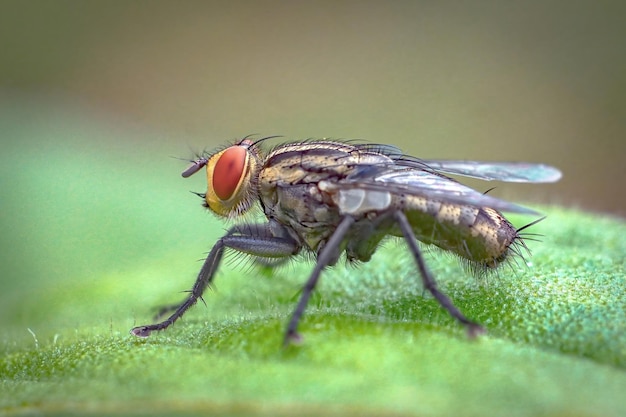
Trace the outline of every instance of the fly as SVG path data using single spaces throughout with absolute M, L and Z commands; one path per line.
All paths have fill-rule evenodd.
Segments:
M 260 208 L 267 219 L 266 223 L 234 225 L 215 244 L 207 257 L 187 298 L 162 322 L 132 328 L 131 334 L 147 338 L 152 332 L 166 329 L 198 301 L 215 276 L 226 248 L 247 254 L 271 266 L 306 251 L 315 255 L 316 262 L 312 272 L 305 284 L 284 336 L 284 344 L 301 340 L 297 327 L 323 269 L 336 263 L 343 252 L 350 261 L 368 262 L 384 238 L 391 236 L 403 237 L 415 261 L 424 286 L 447 312 L 464 325 L 472 336 L 484 331 L 480 325 L 468 319 L 438 287 L 424 260 L 417 240 L 453 253 L 475 268 L 494 269 L 525 246 L 519 231 L 502 215 L 501 211 L 531 214 L 538 214 L 533 210 L 481 193 L 459 183 L 445 174 L 455 174 L 487 180 L 533 183 L 556 182 L 562 173 L 554 167 L 530 163 L 424 160 L 406 155 L 394 146 L 322 140 L 285 143 L 265 152 L 259 144 L 267 138 L 254 141 L 246 137 L 221 150 L 198 157 L 182 175 L 188 177 L 206 167 L 208 185 L 206 194 L 200 194 L 206 207 L 220 217 L 233 220 L 255 207 Z

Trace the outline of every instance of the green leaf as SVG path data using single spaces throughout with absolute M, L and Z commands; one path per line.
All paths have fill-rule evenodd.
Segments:
M 15 413 L 197 415 L 487 415 L 535 416 L 540 415 L 626 415 L 626 282 L 625 278 L 626 226 L 623 220 L 555 208 L 538 208 L 549 216 L 529 231 L 542 234 L 541 242 L 527 242 L 533 254 L 480 279 L 464 271 L 454 257 L 430 250 L 426 258 L 441 287 L 467 316 L 485 325 L 489 333 L 474 340 L 421 288 L 413 262 L 402 243 L 387 243 L 370 262 L 356 268 L 340 264 L 326 271 L 300 325 L 304 344 L 281 348 L 283 331 L 312 264 L 302 260 L 274 270 L 259 269 L 233 256 L 218 273 L 215 290 L 205 293 L 206 307 L 200 303 L 171 328 L 142 341 L 127 333 L 132 326 L 148 323 L 157 306 L 179 301 L 192 284 L 202 258 L 226 226 L 204 214 L 196 197 L 186 192 L 190 188 L 203 189 L 202 181 L 191 184 L 178 179 L 179 166 L 163 157 L 160 163 L 124 146 L 134 138 L 108 127 L 47 122 L 14 124 L 5 128 L 16 138 L 38 137 L 37 148 L 10 147 L 2 156 L 2 178 L 12 179 L 3 202 L 3 272 L 0 300 L 0 410 Z M 95 146 L 113 136 L 128 139 L 101 147 Z M 515 215 L 513 222 L 519 226 L 533 219 Z M 90 146 L 66 138 L 91 137 Z M 37 168 L 36 173 L 19 170 L 26 164 Z

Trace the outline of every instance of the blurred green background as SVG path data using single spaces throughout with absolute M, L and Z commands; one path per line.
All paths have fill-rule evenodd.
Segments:
M 126 123 L 150 131 L 140 143 L 124 144 L 168 170 L 179 170 L 166 156 L 189 156 L 188 148 L 208 148 L 250 133 L 283 135 L 290 139 L 313 137 L 357 138 L 400 145 L 410 154 L 426 157 L 544 161 L 561 167 L 566 175 L 557 186 L 501 188 L 503 195 L 626 215 L 622 181 L 626 176 L 626 55 L 624 51 L 626 5 L 620 1 L 483 1 L 471 2 L 383 1 L 295 2 L 265 1 L 186 1 L 180 2 L 128 1 L 3 1 L 0 15 L 1 83 L 4 106 L 17 107 L 40 101 L 54 108 L 76 105 L 113 124 Z M 21 143 L 21 154 L 36 148 L 39 137 Z M 74 138 L 88 150 L 95 146 L 93 137 Z M 113 146 L 117 139 L 111 134 L 106 142 Z M 3 135 L 4 144 L 16 139 Z
M 494 195 L 508 199 L 578 208 L 618 216 L 625 216 L 626 98 L 625 3 L 620 1 L 480 1 L 474 2 L 384 1 L 196 1 L 0 1 L 0 315 L 3 348 L 9 353 L 34 343 L 27 327 L 37 334 L 38 342 L 87 338 L 107 327 L 109 336 L 124 339 L 127 329 L 151 316 L 147 306 L 168 302 L 189 285 L 199 266 L 197 261 L 226 227 L 206 213 L 189 190 L 204 191 L 205 182 L 201 175 L 186 180 L 179 177 L 186 164 L 170 156 L 185 158 L 248 134 L 283 135 L 287 140 L 314 137 L 355 138 L 398 145 L 409 154 L 429 158 L 538 161 L 559 166 L 565 175 L 560 183 L 548 185 L 497 185 Z M 468 181 L 483 190 L 495 185 Z M 234 287 L 228 289 L 229 299 L 237 300 Z

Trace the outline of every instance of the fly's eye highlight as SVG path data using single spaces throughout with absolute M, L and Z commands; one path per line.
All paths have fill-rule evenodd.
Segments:
M 218 155 L 218 159 L 213 168 L 212 181 L 210 184 L 219 199 L 225 201 L 230 199 L 236 192 L 240 186 L 241 182 L 245 176 L 246 170 L 246 163 L 248 158 L 248 154 L 246 148 L 239 146 L 232 146 L 227 149 Z

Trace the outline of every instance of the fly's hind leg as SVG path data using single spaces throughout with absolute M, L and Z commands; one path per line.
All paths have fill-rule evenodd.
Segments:
M 466 326 L 469 336 L 474 337 L 484 332 L 484 328 L 480 325 L 466 318 L 463 314 L 453 303 L 448 296 L 443 293 L 438 289 L 436 281 L 427 267 L 421 252 L 417 244 L 416 238 L 405 214 L 400 211 L 395 211 L 394 216 L 411 251 L 418 267 L 425 289 L 429 291 L 444 309 L 448 311 L 450 315 Z
M 212 281 L 222 259 L 225 249 L 229 248 L 258 257 L 273 258 L 284 258 L 294 255 L 300 250 L 300 246 L 296 242 L 285 235 L 278 237 L 274 236 L 268 225 L 259 224 L 257 225 L 235 226 L 229 230 L 225 236 L 218 240 L 208 255 L 188 296 L 181 304 L 176 306 L 174 312 L 166 319 L 155 324 L 139 326 L 131 329 L 130 333 L 138 337 L 147 337 L 154 331 L 164 330 L 171 325 L 201 298 L 203 293 Z

